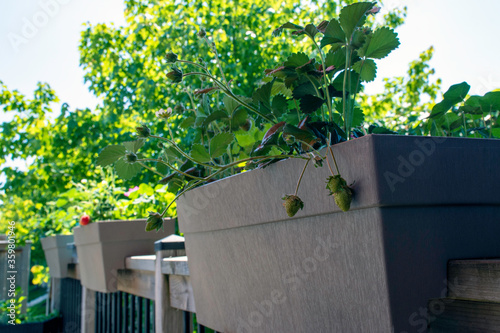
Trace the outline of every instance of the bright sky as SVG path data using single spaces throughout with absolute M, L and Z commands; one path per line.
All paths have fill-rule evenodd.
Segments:
M 26 94 L 31 94 L 38 81 L 48 82 L 63 102 L 67 102 L 73 107 L 92 107 L 97 103 L 97 99 L 91 95 L 83 84 L 83 73 L 79 66 L 78 42 L 84 23 L 113 22 L 118 25 L 123 24 L 124 0 L 24 0 L 4 2 L 0 14 L 0 79 L 11 89 L 17 89 Z M 471 93 L 484 93 L 500 86 L 500 66 L 498 62 L 499 47 L 496 39 L 499 31 L 498 18 L 500 11 L 500 1 L 496 0 L 384 0 L 385 6 L 408 5 L 407 23 L 398 29 L 401 47 L 379 63 L 377 81 L 368 86 L 368 92 L 381 91 L 381 77 L 404 75 L 409 62 L 417 58 L 419 53 L 432 45 L 435 47 L 435 55 L 431 64 L 436 68 L 436 75 L 442 78 L 444 90 L 454 83 L 466 81 L 472 86 Z

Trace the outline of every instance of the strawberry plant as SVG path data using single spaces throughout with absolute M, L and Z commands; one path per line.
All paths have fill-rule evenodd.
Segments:
M 386 128 L 373 126 L 363 127 L 364 115 L 355 98 L 366 82 L 374 81 L 376 75 L 376 60 L 384 58 L 400 45 L 396 32 L 384 26 L 373 30 L 367 18 L 380 10 L 371 2 L 360 2 L 342 8 L 339 18 L 303 26 L 288 22 L 275 29 L 272 34 L 277 36 L 289 29 L 294 38 L 307 37 L 314 48 L 311 54 L 300 52 L 291 54 L 278 65 L 265 71 L 262 83 L 250 96 L 242 96 L 234 92 L 239 83 L 226 76 L 215 44 L 203 28 L 197 35 L 207 43 L 215 57 L 210 61 L 217 65 L 217 73 L 211 71 L 204 59 L 186 60 L 169 51 L 165 56 L 165 62 L 170 64 L 171 70 L 165 75 L 173 84 L 184 85 L 183 91 L 189 96 L 190 105 L 180 105 L 155 112 L 165 128 L 165 135 L 157 135 L 146 123 L 136 128 L 137 140 L 107 147 L 102 150 L 97 161 L 100 166 L 114 165 L 118 175 L 126 179 L 134 177 L 143 167 L 158 175 L 159 183 L 168 185 L 168 191 L 177 192 L 177 198 L 193 187 L 243 171 L 265 167 L 277 161 L 289 158 L 305 159 L 305 165 L 297 183 L 295 193 L 283 197 L 287 214 L 292 217 L 305 203 L 297 195 L 302 177 L 311 160 L 319 167 L 325 159 L 333 176 L 328 181 L 330 191 L 339 207 L 345 211 L 349 209 L 353 191 L 341 176 L 331 149 L 327 149 L 324 155 L 320 152 L 322 148 L 370 133 L 391 133 Z M 160 229 L 170 203 L 162 212 L 150 212 L 146 230 Z M 181 121 L 181 127 L 187 130 L 191 143 L 189 149 L 182 149 L 179 144 L 179 130 L 170 126 L 172 119 Z M 156 155 L 146 159 L 139 152 L 147 140 L 157 140 L 158 151 Z M 336 173 L 331 166 L 330 159 L 335 163 Z

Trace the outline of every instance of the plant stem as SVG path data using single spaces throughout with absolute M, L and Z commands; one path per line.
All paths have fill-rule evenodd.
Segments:
M 160 216 L 161 217 L 163 218 L 167 211 L 176 200 L 186 192 L 191 189 L 200 184 L 203 181 L 197 181 L 190 186 L 181 191 L 167 206 L 163 211 Z
M 170 140 L 166 138 L 154 135 L 150 135 L 149 137 L 158 139 L 170 143 L 174 149 L 180 153 L 181 155 L 195 163 L 203 166 L 213 168 L 217 168 L 217 166 L 214 166 L 209 164 L 201 163 L 197 161 L 187 154 L 181 149 L 177 146 L 173 140 Z
M 311 159 L 312 158 L 309 158 L 306 163 L 304 167 L 298 180 L 294 195 L 296 196 L 301 182 L 302 178 L 309 163 Z
M 143 167 L 156 174 L 162 177 L 163 177 L 165 176 L 161 174 L 161 173 L 154 169 L 148 166 L 141 162 L 142 160 L 143 162 L 142 158 L 141 160 L 137 160 L 136 163 L 137 163 Z
M 335 157 L 333 153 L 333 151 L 330 145 L 328 147 L 332 156 L 332 158 L 333 160 L 338 174 L 340 175 L 340 173 Z
M 327 99 L 327 106 L 329 114 L 329 119 L 331 123 L 333 120 L 332 109 L 331 100 L 328 87 L 329 85 L 328 78 L 326 72 L 325 60 L 321 49 L 314 39 L 313 37 L 312 40 L 314 44 L 317 49 L 321 59 L 322 65 L 323 76 L 325 85 L 324 92 L 325 90 L 325 95 Z
M 333 176 L 335 176 L 335 173 L 334 173 L 329 161 L 328 155 L 329 149 L 327 149 L 326 158 L 327 164 L 332 175 Z
M 216 47 L 214 42 L 211 43 L 206 36 L 204 38 L 207 43 L 212 50 L 214 51 L 215 55 L 216 62 L 222 77 L 225 83 L 227 88 L 231 91 L 228 81 L 226 79 L 224 72 L 220 63 L 219 55 Z
M 260 116 L 266 120 L 274 124 L 278 123 L 270 118 L 269 118 L 252 106 L 243 101 L 230 91 L 228 87 L 227 87 L 221 82 L 217 79 L 211 75 L 209 74 L 198 72 L 193 72 L 189 73 L 183 74 L 184 77 L 196 75 L 200 76 L 204 76 L 210 78 L 222 91 L 241 105 Z

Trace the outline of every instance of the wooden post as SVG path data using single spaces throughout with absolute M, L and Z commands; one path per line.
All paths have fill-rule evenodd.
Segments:
M 8 297 L 10 284 L 7 283 L 7 278 L 12 275 L 15 275 L 15 282 L 14 284 L 16 288 L 21 288 L 21 295 L 16 295 L 16 299 L 20 296 L 26 296 L 22 303 L 21 313 L 26 313 L 29 288 L 30 264 L 31 247 L 32 243 L 31 241 L 26 241 L 25 246 L 21 247 L 17 246 L 14 248 L 15 252 L 14 257 L 15 262 L 10 266 L 11 262 L 8 256 L 9 244 L 14 244 L 16 246 L 15 239 L 13 243 L 6 239 L 2 239 L 0 242 L 0 281 L 3 281 L 0 285 L 0 300 L 6 300 L 10 298 Z
M 170 296 L 168 275 L 164 275 L 162 272 L 162 264 L 163 258 L 178 256 L 185 256 L 185 251 L 184 238 L 176 235 L 171 235 L 155 243 L 156 258 L 155 265 L 155 329 L 156 333 L 163 333 L 182 332 L 184 324 L 183 312 L 171 307 L 170 304 Z
M 96 301 L 96 292 L 87 288 L 82 285 L 82 307 L 81 312 L 82 316 L 81 321 L 81 333 L 95 333 L 95 315 L 96 309 L 95 310 Z
M 61 279 L 59 278 L 51 278 L 50 283 L 50 313 L 54 312 L 55 310 L 60 311 L 61 309 L 60 305 L 61 301 Z

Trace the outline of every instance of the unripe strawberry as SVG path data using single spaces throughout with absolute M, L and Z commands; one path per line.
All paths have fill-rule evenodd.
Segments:
M 164 221 L 160 213 L 155 212 L 149 212 L 149 216 L 146 222 L 147 222 L 145 230 L 149 232 L 150 231 L 155 230 L 157 231 L 162 228 Z
M 89 215 L 85 214 L 80 218 L 80 225 L 84 226 L 89 224 L 91 221 L 91 219 Z
M 327 179 L 327 183 L 326 188 L 330 190 L 330 195 L 334 194 L 339 191 L 342 186 L 346 186 L 346 181 L 339 175 L 334 175 L 336 176 L 331 176 Z
M 304 205 L 303 201 L 297 196 L 295 195 L 285 195 L 282 199 L 286 201 L 283 204 L 289 217 L 293 217 L 298 211 L 299 209 L 303 209 Z
M 183 78 L 183 74 L 181 70 L 175 67 L 173 67 L 171 72 L 169 72 L 166 74 L 167 78 L 175 83 L 177 83 L 181 82 Z
M 352 199 L 352 190 L 347 186 L 341 186 L 339 190 L 338 191 L 334 193 L 334 198 L 335 202 L 341 210 L 345 212 L 349 210 Z
M 168 63 L 175 63 L 178 59 L 178 58 L 177 54 L 176 54 L 172 52 L 167 52 L 165 56 Z

